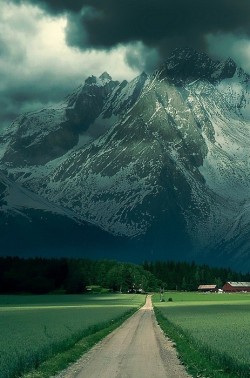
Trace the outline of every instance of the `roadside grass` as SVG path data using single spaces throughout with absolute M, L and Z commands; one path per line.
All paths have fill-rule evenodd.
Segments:
M 165 293 L 166 301 L 168 296 L 172 298 L 173 302 L 160 302 L 160 296 L 155 294 L 153 298 L 156 317 L 159 324 L 164 332 L 175 344 L 181 360 L 186 367 L 188 372 L 194 377 L 225 378 L 250 377 L 250 353 L 249 348 L 250 326 L 250 296 L 243 294 L 230 295 L 189 293 Z
M 20 377 L 25 378 L 47 378 L 52 377 L 69 366 L 69 364 L 73 363 L 76 361 L 85 353 L 98 342 L 122 324 L 126 320 L 135 313 L 138 309 L 132 309 L 119 318 L 113 321 L 106 323 L 100 324 L 97 326 L 88 329 L 85 336 L 75 343 L 69 348 L 65 344 L 66 350 L 58 353 L 51 358 L 40 364 L 37 369 L 25 374 Z
M 139 295 L 110 295 L 53 296 L 25 296 L 16 298 L 12 296 L 0 296 L 0 335 L 0 378 L 12 378 L 16 377 L 35 378 L 42 378 L 51 377 L 64 368 L 70 363 L 75 361 L 84 353 L 96 343 L 121 324 L 145 303 L 145 296 Z

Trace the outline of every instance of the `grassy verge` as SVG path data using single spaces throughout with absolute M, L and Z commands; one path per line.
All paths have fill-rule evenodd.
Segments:
M 238 377 L 245 378 L 249 377 L 249 369 L 244 365 L 237 364 L 228 357 L 221 353 L 214 351 L 208 347 L 199 343 L 191 336 L 180 327 L 175 325 L 162 315 L 160 309 L 154 307 L 156 318 L 161 328 L 167 337 L 174 341 L 180 359 L 185 366 L 187 370 L 193 377 L 208 378 L 234 378 Z
M 79 340 L 73 342 L 71 346 L 67 344 L 65 348 L 65 346 L 61 345 L 61 350 L 51 358 L 39 364 L 38 368 L 28 373 L 26 373 L 21 376 L 23 378 L 48 378 L 54 376 L 62 370 L 66 368 L 70 364 L 76 361 L 85 353 L 98 342 L 122 324 L 126 320 L 135 313 L 139 309 L 135 308 L 130 310 L 118 318 L 109 322 L 104 323 L 91 327 L 85 331 L 85 335 Z

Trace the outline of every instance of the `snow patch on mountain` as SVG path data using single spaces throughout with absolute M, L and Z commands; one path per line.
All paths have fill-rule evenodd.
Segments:
M 4 184 L 6 188 L 4 199 L 4 205 L 1 206 L 1 212 L 7 213 L 15 211 L 19 214 L 24 216 L 22 210 L 31 209 L 43 210 L 44 211 L 62 215 L 66 216 L 73 220 L 77 219 L 72 211 L 62 208 L 40 196 L 28 190 L 19 184 L 11 180 L 7 177 L 0 171 L 0 182 Z
M 241 68 L 237 68 L 233 77 L 224 79 L 218 83 L 217 88 L 223 95 L 228 103 L 229 103 L 231 107 L 237 114 L 241 116 L 246 120 L 250 120 L 250 76 L 244 72 Z

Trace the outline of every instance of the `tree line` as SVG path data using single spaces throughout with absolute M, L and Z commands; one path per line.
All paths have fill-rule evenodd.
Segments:
M 39 294 L 55 292 L 66 293 L 82 293 L 92 286 L 97 290 L 97 287 L 108 289 L 112 291 L 129 292 L 156 290 L 159 285 L 157 278 L 150 272 L 146 270 L 141 266 L 130 263 L 125 263 L 109 260 L 72 259 L 65 258 L 57 259 L 33 258 L 25 259 L 17 257 L 0 257 L 0 293 L 26 293 Z
M 141 265 L 107 260 L 76 259 L 64 258 L 59 259 L 53 258 L 49 259 L 43 258 L 30 258 L 26 259 L 17 257 L 0 257 L 0 293 L 4 294 L 17 293 L 30 293 L 34 294 L 55 293 L 82 293 L 94 287 L 99 289 L 104 288 L 111 291 L 128 292 L 143 292 L 160 290 L 161 287 L 167 290 L 197 290 L 198 285 L 203 284 L 216 284 L 221 288 L 226 281 L 250 281 L 250 274 L 243 274 L 235 272 L 228 268 L 216 268 L 205 265 L 198 265 L 193 262 L 192 263 L 171 261 L 167 262 L 145 262 Z
M 241 281 L 250 282 L 250 273 L 244 274 L 234 271 L 229 268 L 212 267 L 205 264 L 203 265 L 199 265 L 194 262 L 189 263 L 187 262 L 177 262 L 171 261 L 167 262 L 158 261 L 154 262 L 145 262 L 142 267 L 153 274 L 161 282 L 165 289 L 170 290 L 183 290 L 192 291 L 197 290 L 198 286 L 202 284 L 216 284 L 219 289 L 228 281 Z

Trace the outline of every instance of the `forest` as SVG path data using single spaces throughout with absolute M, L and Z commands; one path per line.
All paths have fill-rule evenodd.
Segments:
M 139 292 L 156 291 L 163 287 L 166 290 L 183 290 L 192 291 L 197 290 L 198 284 L 216 284 L 221 288 L 226 281 L 250 281 L 250 274 L 243 274 L 235 272 L 228 268 L 221 268 L 211 267 L 207 265 L 198 265 L 194 263 L 168 261 L 145 262 L 141 265 L 111 260 L 102 260 L 80 259 L 63 258 L 59 259 L 31 258 L 26 259 L 17 257 L 0 257 L 0 294 L 16 294 L 20 293 L 24 294 L 67 293 L 82 293 L 90 291 L 135 292 Z
M 167 261 L 169 262 L 158 261 L 154 262 L 145 262 L 142 267 L 153 274 L 161 283 L 164 288 L 168 290 L 176 290 L 193 291 L 197 290 L 198 286 L 204 284 L 216 284 L 219 289 L 228 281 L 250 281 L 250 274 L 248 273 L 244 274 L 234 271 L 230 268 L 216 267 L 212 267 L 208 265 L 199 265 L 194 262 L 189 263 L 185 262 Z

